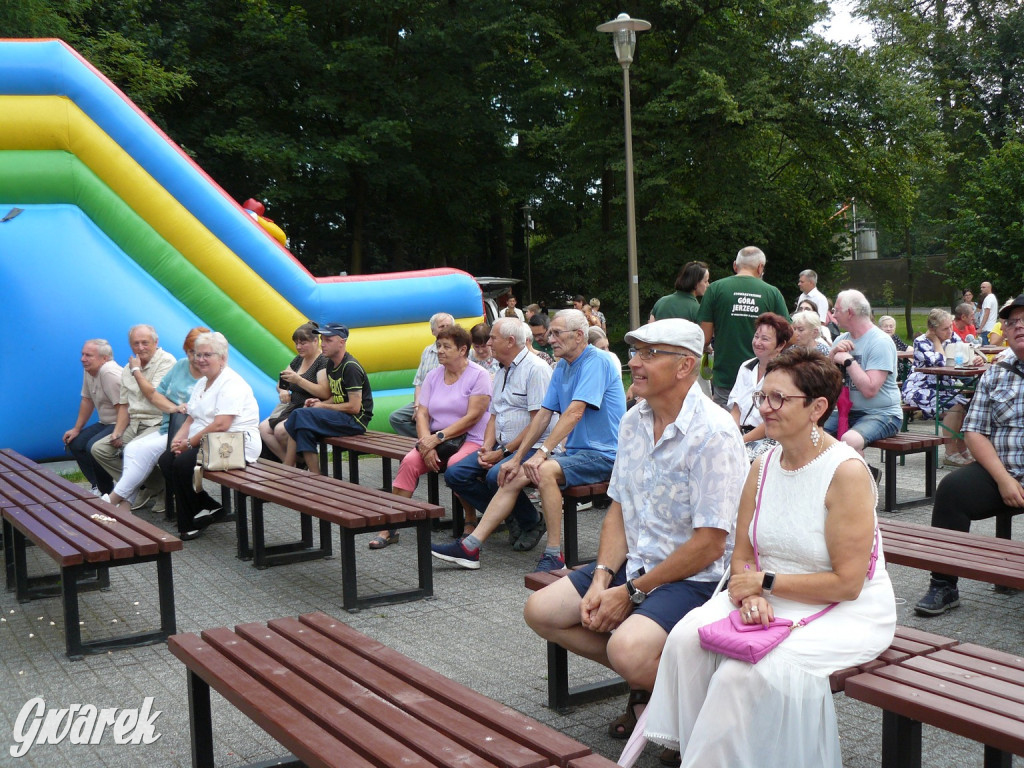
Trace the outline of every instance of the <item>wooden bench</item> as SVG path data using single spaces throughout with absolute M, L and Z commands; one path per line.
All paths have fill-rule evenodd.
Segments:
M 883 709 L 882 768 L 918 768 L 921 764 L 921 723 L 927 724 L 983 743 L 985 768 L 1011 768 L 1013 754 L 1024 755 L 1024 658 L 973 644 L 963 644 L 922 656 L 911 657 L 850 678 L 845 683 L 845 694 L 850 697 Z
M 453 681 L 324 614 L 312 614 L 207 631 L 171 637 L 169 651 L 187 666 L 193 766 L 214 766 L 211 687 L 293 754 L 261 765 L 343 766 L 349 768 L 368 766 L 472 768 L 490 766 L 513 768 L 613 768 L 613 762 L 593 753 L 590 748 L 534 720 Z
M 320 474 L 328 475 L 328 445 L 332 448 L 332 465 L 334 478 L 342 479 L 342 452 L 348 452 L 349 481 L 359 485 L 359 458 L 363 455 L 375 455 L 381 457 L 383 488 L 389 492 L 393 489 L 392 460 L 401 461 L 416 445 L 416 438 L 382 432 L 368 431 L 362 435 L 324 438 L 319 444 Z M 452 522 L 453 536 L 460 537 L 465 527 L 464 510 L 453 491 L 452 496 Z M 439 479 L 442 473 L 427 471 L 428 502 L 439 505 Z M 484 510 L 477 510 L 481 516 Z
M 400 602 L 433 596 L 430 544 L 430 523 L 444 514 L 442 507 L 368 488 L 323 475 L 317 475 L 273 462 L 260 460 L 244 469 L 206 473 L 204 477 L 224 487 L 235 493 L 237 545 L 239 559 L 252 559 L 257 569 L 330 556 L 332 552 L 330 525 L 337 525 L 340 531 L 343 607 L 351 612 L 372 604 Z M 401 528 L 413 528 L 416 534 L 418 584 L 417 588 L 379 593 L 360 597 L 357 590 L 355 535 Z M 274 503 L 299 513 L 301 539 L 284 544 L 266 545 L 264 502 Z M 319 519 L 319 547 L 313 545 L 312 518 Z M 251 501 L 252 543 L 250 548 L 247 501 Z
M 885 557 L 887 562 L 981 581 L 1017 589 L 1024 589 L 1024 543 L 1001 538 L 961 532 L 910 523 L 880 520 L 879 527 L 882 533 Z
M 901 432 L 892 436 L 875 441 L 866 447 L 881 450 L 885 467 L 885 488 L 883 509 L 887 512 L 920 505 L 933 499 L 935 491 L 938 461 L 938 447 L 949 440 L 943 437 Z M 925 453 L 925 495 L 901 502 L 896 501 L 896 485 L 897 459 L 913 453 Z
M 556 643 L 547 642 L 548 690 L 548 707 L 562 713 L 574 706 L 599 700 L 627 692 L 629 686 L 618 676 L 598 682 L 574 687 L 569 685 L 568 651 Z M 836 671 L 829 676 L 832 693 L 842 692 L 846 680 L 857 674 L 916 656 L 926 655 L 942 649 L 951 648 L 957 644 L 957 640 L 907 627 L 897 626 L 895 636 L 890 646 L 876 659 L 858 666 Z M 525 576 L 525 586 L 532 591 L 538 591 L 568 574 L 570 570 L 564 569 L 559 571 L 530 573 Z
M 176 631 L 171 553 L 182 549 L 182 541 L 131 513 L 99 500 L 85 489 L 6 449 L 0 453 L 0 513 L 3 523 L 7 589 L 15 589 L 18 602 L 57 596 L 62 596 L 67 656 L 77 660 L 84 654 L 161 642 Z M 79 614 L 79 591 L 109 587 L 109 568 L 156 562 L 160 617 L 160 630 L 82 642 Z M 29 540 L 58 564 L 59 571 L 56 575 L 28 576 L 26 550 Z

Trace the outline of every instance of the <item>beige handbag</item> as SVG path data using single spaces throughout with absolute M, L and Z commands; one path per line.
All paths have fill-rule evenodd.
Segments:
M 201 438 L 193 480 L 193 485 L 197 493 L 203 490 L 202 482 L 204 470 L 215 471 L 221 471 L 245 468 L 244 444 L 245 432 L 213 432 L 204 434 Z

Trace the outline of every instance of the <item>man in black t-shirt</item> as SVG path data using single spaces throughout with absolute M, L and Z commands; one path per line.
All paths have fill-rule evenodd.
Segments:
M 368 376 L 355 358 L 346 350 L 349 331 L 346 326 L 336 323 L 328 323 L 320 326 L 322 352 L 330 362 L 327 372 L 331 396 L 326 400 L 307 398 L 303 408 L 292 411 L 284 425 L 289 438 L 284 463 L 294 467 L 297 453 L 302 453 L 310 472 L 318 473 L 317 447 L 319 439 L 326 437 L 363 434 L 372 417 L 373 401 Z

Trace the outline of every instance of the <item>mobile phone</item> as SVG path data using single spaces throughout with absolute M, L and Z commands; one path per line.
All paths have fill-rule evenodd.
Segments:
M 278 385 L 280 389 L 288 390 L 290 386 L 286 379 L 282 376 L 279 377 L 279 381 Z

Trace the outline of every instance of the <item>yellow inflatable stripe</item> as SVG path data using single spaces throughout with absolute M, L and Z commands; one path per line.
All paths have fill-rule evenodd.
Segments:
M 347 346 L 348 351 L 354 355 L 366 371 L 383 371 L 416 368 L 424 347 L 434 341 L 428 323 L 405 324 L 351 329 L 351 334 Z M 467 330 L 482 321 L 482 317 L 456 319 L 456 323 Z
M 0 145 L 8 149 L 71 151 L 163 237 L 253 317 L 284 343 L 290 345 L 292 332 L 307 319 L 205 227 L 68 98 L 59 96 L 6 96 L 0 96 Z

